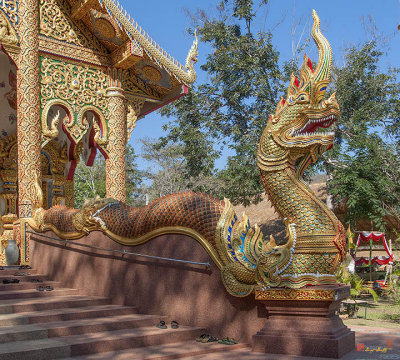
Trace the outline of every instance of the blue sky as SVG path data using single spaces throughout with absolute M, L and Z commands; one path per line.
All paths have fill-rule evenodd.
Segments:
M 296 43 L 304 32 L 303 38 L 309 36 L 312 24 L 311 13 L 314 8 L 320 17 L 322 31 L 330 42 L 333 50 L 334 61 L 340 65 L 343 64 L 343 52 L 346 47 L 371 39 L 374 31 L 379 36 L 384 36 L 390 40 L 385 49 L 386 53 L 384 57 L 382 66 L 395 66 L 400 67 L 400 32 L 396 29 L 400 22 L 400 0 L 337 0 L 333 1 L 323 0 L 270 0 L 269 4 L 259 12 L 254 28 L 258 30 L 272 31 L 274 44 L 280 53 L 281 61 L 289 60 L 292 56 L 292 38 Z M 191 21 L 184 10 L 186 9 L 193 13 L 198 9 L 204 9 L 211 17 L 217 13 L 215 9 L 220 0 L 151 0 L 143 1 L 119 0 L 121 4 L 147 33 L 170 54 L 184 64 L 187 53 L 194 39 L 186 33 L 186 29 L 191 26 Z M 153 138 L 162 135 L 162 125 L 169 120 L 164 119 L 157 113 L 152 113 L 139 121 L 132 135 L 130 142 L 135 148 L 136 153 L 140 153 L 139 139 L 147 136 Z M 196 65 L 199 83 L 207 80 L 207 76 L 200 69 L 200 65 L 204 63 L 208 50 L 204 44 L 199 43 L 199 61 Z M 313 43 L 306 51 L 308 56 L 313 60 L 317 59 L 317 50 Z M 142 169 L 148 165 L 142 160 L 138 159 L 138 164 Z M 296 24 L 296 30 L 293 37 L 292 32 L 293 24 Z M 370 16 L 374 20 L 371 28 Z

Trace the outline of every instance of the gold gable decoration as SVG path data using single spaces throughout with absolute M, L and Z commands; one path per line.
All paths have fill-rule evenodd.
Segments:
M 4 46 L 5 44 L 12 45 L 16 45 L 18 42 L 18 38 L 15 30 L 7 17 L 4 12 L 0 11 L 0 41 Z
M 18 6 L 18 0 L 0 0 L 0 7 L 4 12 L 6 15 L 8 19 L 14 26 L 18 24 L 19 23 Z
M 67 14 L 70 14 L 70 6 L 66 0 L 40 0 L 40 34 L 43 36 L 85 48 L 94 49 L 102 53 L 107 54 L 107 50 L 103 47 L 94 35 L 86 29 L 85 25 L 79 26 L 76 24 L 80 20 L 72 21 Z

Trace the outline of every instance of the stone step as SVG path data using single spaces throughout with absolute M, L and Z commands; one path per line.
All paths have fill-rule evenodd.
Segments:
M 126 315 L 113 315 L 106 317 L 104 310 L 101 314 L 105 316 L 95 318 L 72 320 L 59 322 L 43 323 L 39 325 L 48 331 L 48 337 L 57 337 L 74 335 L 119 330 L 132 328 L 156 326 L 161 319 L 167 318 L 154 315 L 134 314 L 131 313 Z
M 127 315 L 116 315 L 108 317 L 103 317 L 64 321 L 45 323 L 41 323 L 38 325 L 22 325 L 6 326 L 0 327 L 0 343 L 4 343 L 14 341 L 22 341 L 72 335 L 84 334 L 92 332 L 101 332 L 146 326 L 155 326 L 159 321 L 161 317 L 153 315 L 129 314 Z
M 70 347 L 69 345 L 54 339 L 36 339 L 38 340 L 19 341 L 0 344 L 0 360 L 35 360 L 56 359 L 71 356 Z
M 169 344 L 179 342 L 188 341 L 193 339 L 205 330 L 198 328 L 181 326 L 177 329 L 159 329 L 154 326 L 149 327 L 143 327 L 112 331 L 113 332 L 99 332 L 88 334 L 70 336 L 57 338 L 58 341 L 71 345 L 71 356 L 74 356 L 113 351 L 165 344 Z
M 323 360 L 322 358 L 304 357 L 285 355 L 260 353 L 252 352 L 250 347 L 246 349 L 232 349 L 229 352 L 229 360 L 298 360 L 302 359 L 307 360 Z M 228 355 L 224 352 L 219 352 L 217 353 L 210 353 L 192 356 L 186 357 L 181 358 L 183 359 L 198 360 L 226 360 Z M 224 346 L 228 347 L 231 345 L 226 345 Z M 359 359 L 365 359 L 360 357 Z
M 3 344 L 8 342 L 23 341 L 48 338 L 48 334 L 47 330 L 42 327 L 35 325 L 19 325 L 15 326 L 6 326 L 0 327 L 0 343 Z
M 9 275 L 10 276 L 4 275 L 0 270 L 0 282 L 2 285 L 2 281 L 5 279 L 17 279 L 21 281 L 19 282 L 31 282 L 31 279 L 39 279 L 43 281 L 49 281 L 49 279 L 47 275 L 41 274 L 33 274 L 21 276 Z
M 114 305 L 107 304 L 109 305 L 102 305 L 90 306 L 78 308 L 74 307 L 70 308 L 63 308 L 48 310 L 7 314 L 0 315 L 0 326 L 11 326 L 29 324 L 40 324 L 52 322 L 56 322 L 91 318 L 112 316 L 127 315 L 136 313 L 136 309 L 133 307 Z
M 0 283 L 0 291 L 15 291 L 32 289 L 36 290 L 38 286 L 51 286 L 55 289 L 60 287 L 60 283 L 59 282 L 49 281 L 36 282 L 26 281 L 21 281 L 18 283 L 14 283 L 4 284 L 1 280 Z
M 248 345 L 242 344 L 231 346 L 214 343 L 198 343 L 194 339 L 206 331 L 201 328 L 182 326 L 177 329 L 160 329 L 155 327 L 162 318 L 168 324 L 166 316 L 138 314 L 136 308 L 132 307 L 112 304 L 110 299 L 92 296 L 81 296 L 76 289 L 61 288 L 59 283 L 48 280 L 47 276 L 30 269 L 0 269 L 0 360 L 14 360 L 79 359 L 83 360 L 96 359 L 134 360 L 138 359 L 161 360 L 183 358 L 193 358 L 199 356 L 239 351 Z M 3 284 L 1 280 L 16 278 L 21 281 L 17 284 Z M 51 285 L 55 289 L 51 291 L 38 291 L 37 287 Z M 33 278 L 43 280 L 43 282 L 31 282 Z
M 65 296 L 70 295 L 74 295 L 78 294 L 78 289 L 61 288 L 55 289 L 51 291 L 39 291 L 35 289 L 31 289 L 10 291 L 4 291 L 4 290 L 0 292 L 0 300 L 16 299 L 29 298 L 42 297 Z
M 73 357 L 64 358 L 61 360 L 166 360 L 182 358 L 188 358 L 192 359 L 195 356 L 210 354 L 212 356 L 221 354 L 223 359 L 230 358 L 231 352 L 243 349 L 247 352 L 250 352 L 250 347 L 246 344 L 238 344 L 230 346 L 220 344 L 216 342 L 212 343 L 199 343 L 193 340 L 190 340 L 185 342 L 180 342 L 169 344 L 158 345 L 142 347 L 117 351 L 105 352 Z
M 30 275 L 34 275 L 37 274 L 37 270 L 33 269 L 27 269 L 11 268 L 3 267 L 3 270 L 0 270 L 0 277 L 7 276 L 19 276 L 19 274 L 24 273 L 26 273 Z
M 110 299 L 102 297 L 90 296 L 73 295 L 69 296 L 46 297 L 38 298 L 12 299 L 0 301 L 0 314 L 6 314 L 36 311 L 57 309 L 64 308 L 71 308 L 104 305 L 110 304 Z

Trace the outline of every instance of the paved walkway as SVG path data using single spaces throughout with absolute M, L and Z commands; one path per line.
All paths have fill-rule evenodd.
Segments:
M 355 326 L 350 329 L 356 332 L 356 349 L 350 353 L 341 358 L 341 360 L 362 360 L 366 359 L 383 360 L 400 360 L 400 332 L 396 329 L 361 326 Z M 283 355 L 259 354 L 250 352 L 246 349 L 238 350 L 228 353 L 202 355 L 191 357 L 192 360 L 221 360 L 229 357 L 229 360 L 329 360 L 326 358 L 304 357 Z

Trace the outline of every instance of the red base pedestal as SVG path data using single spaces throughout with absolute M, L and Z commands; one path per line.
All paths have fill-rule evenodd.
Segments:
M 264 326 L 253 338 L 253 345 L 252 350 L 256 352 L 318 357 L 339 358 L 355 348 L 355 334 L 347 328 L 335 313 L 343 299 L 349 295 L 349 287 L 342 285 L 319 287 L 315 286 L 298 289 L 268 289 L 256 291 L 256 298 L 264 303 L 266 311 L 265 315 L 267 319 Z

